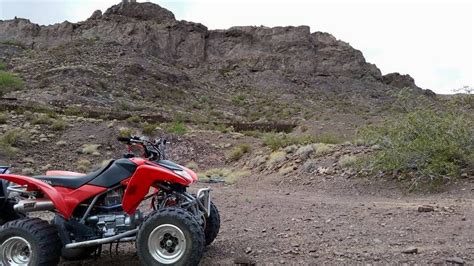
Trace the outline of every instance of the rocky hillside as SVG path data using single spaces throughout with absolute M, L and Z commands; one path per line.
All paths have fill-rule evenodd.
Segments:
M 235 27 L 225 30 L 208 30 L 203 24 L 176 20 L 171 12 L 153 3 L 130 3 L 112 6 L 105 12 L 97 11 L 86 21 L 75 23 L 65 22 L 48 26 L 40 26 L 22 18 L 0 21 L 0 57 L 6 64 L 7 70 L 18 73 L 25 80 L 23 89 L 10 92 L 6 96 L 67 108 L 75 105 L 107 108 L 113 110 L 159 113 L 170 119 L 185 119 L 193 121 L 292 121 L 319 120 L 327 113 L 338 113 L 363 116 L 370 116 L 387 110 L 400 90 L 407 87 L 413 95 L 433 94 L 417 87 L 410 76 L 394 73 L 383 76 L 376 66 L 365 61 L 361 52 L 328 33 L 310 31 L 309 26 L 289 27 Z

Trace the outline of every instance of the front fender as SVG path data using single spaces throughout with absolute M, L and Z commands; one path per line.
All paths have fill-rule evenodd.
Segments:
M 174 184 L 180 184 L 184 186 L 188 186 L 193 180 L 187 180 L 174 173 L 166 168 L 155 165 L 147 165 L 143 164 L 145 165 L 140 165 L 130 179 L 127 186 L 123 200 L 122 205 L 124 211 L 129 214 L 133 214 L 141 202 L 144 198 L 149 192 L 152 185 L 157 182 L 168 182 Z

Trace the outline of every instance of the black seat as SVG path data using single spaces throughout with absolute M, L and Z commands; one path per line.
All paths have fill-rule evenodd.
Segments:
M 76 189 L 86 184 L 101 174 L 111 166 L 115 161 L 111 161 L 108 165 L 96 171 L 90 173 L 84 176 L 35 176 L 33 177 L 52 186 L 57 186 Z

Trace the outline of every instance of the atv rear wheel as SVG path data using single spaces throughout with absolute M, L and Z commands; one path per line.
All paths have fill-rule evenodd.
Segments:
M 204 228 L 205 236 L 205 245 L 207 246 L 211 244 L 214 241 L 218 234 L 220 229 L 220 217 L 219 212 L 217 208 L 214 204 L 215 203 L 211 202 L 210 212 L 210 216 L 206 218 L 205 229 Z
M 203 254 L 204 246 L 204 232 L 202 227 L 194 217 L 189 213 L 181 209 L 175 208 L 163 208 L 149 215 L 140 228 L 137 239 L 137 247 L 138 255 L 142 263 L 146 265 L 198 265 Z
M 11 221 L 3 225 L 0 229 L 0 265 L 27 265 L 36 266 L 57 265 L 59 261 L 60 255 L 61 244 L 56 227 L 38 218 L 22 218 L 22 219 Z

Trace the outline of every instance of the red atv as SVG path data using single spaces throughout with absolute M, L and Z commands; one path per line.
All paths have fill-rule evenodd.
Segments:
M 197 265 L 202 257 L 205 245 L 211 244 L 218 234 L 220 226 L 220 217 L 217 209 L 211 201 L 210 188 L 202 188 L 194 195 L 187 192 L 187 187 L 197 180 L 197 175 L 191 170 L 165 159 L 165 140 L 149 141 L 142 137 L 118 138 L 128 145 L 130 152 L 132 147 L 140 147 L 144 155 L 139 158 L 130 153 L 123 158 L 111 162 L 100 170 L 87 174 L 64 171 L 49 171 L 43 176 L 30 177 L 10 174 L 7 167 L 0 168 L 0 225 L 0 265 L 57 265 L 61 256 L 65 259 L 81 259 L 93 254 L 100 255 L 103 244 L 116 244 L 135 241 L 139 259 L 143 265 Z M 36 218 L 30 218 L 26 214 L 37 211 L 50 211 L 55 215 L 51 222 Z M 151 199 L 151 211 L 142 211 L 138 208 L 146 199 Z

